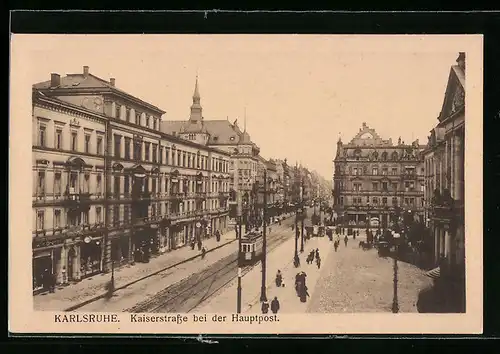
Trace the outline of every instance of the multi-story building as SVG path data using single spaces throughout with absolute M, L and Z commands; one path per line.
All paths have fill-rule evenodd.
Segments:
M 32 241 L 33 257 L 33 283 L 34 291 L 42 287 L 42 276 L 46 270 L 57 275 L 57 282 L 62 283 L 78 280 L 102 271 L 102 243 L 105 238 L 104 159 L 106 121 L 102 114 L 47 96 L 35 90 L 33 96 L 32 126 L 33 132 L 32 164 L 33 168 L 33 237 Z M 51 87 L 60 86 L 60 76 L 53 74 L 50 83 Z
M 464 266 L 465 260 L 464 237 L 464 166 L 465 138 L 464 134 L 465 124 L 465 53 L 460 53 L 457 60 L 457 64 L 451 67 L 443 103 L 436 127 L 431 130 L 427 147 L 424 151 L 425 179 L 426 220 L 434 238 L 434 259 L 436 263 L 444 259 L 449 265 Z
M 190 240 L 209 235 L 211 231 L 226 230 L 230 181 L 230 154 L 197 141 L 186 140 L 160 131 L 160 122 L 164 111 L 117 88 L 113 78 L 107 81 L 91 74 L 88 67 L 84 67 L 83 73 L 62 77 L 52 73 L 51 80 L 33 85 L 33 125 L 34 129 L 33 164 L 36 173 L 33 199 L 34 221 L 33 249 L 34 255 L 34 283 L 42 268 L 57 274 L 59 282 L 78 280 L 87 275 L 109 270 L 112 263 L 116 265 L 149 259 L 150 254 L 157 254 L 182 246 Z
M 337 214 L 342 217 L 342 222 L 346 224 L 364 226 L 373 218 L 377 218 L 383 227 L 389 225 L 395 212 L 399 208 L 411 213 L 417 219 L 423 222 L 423 205 L 424 171 L 422 153 L 424 146 L 419 145 L 418 140 L 410 144 L 405 144 L 399 139 L 397 145 L 393 145 L 392 140 L 383 140 L 375 131 L 363 123 L 362 127 L 354 138 L 348 144 L 343 144 L 340 138 L 337 144 L 337 150 L 334 162 L 334 208 Z
M 253 208 L 252 204 L 255 199 L 252 194 L 258 171 L 258 166 L 260 149 L 251 139 L 245 127 L 242 131 L 238 125 L 237 118 L 232 124 L 228 119 L 222 120 L 205 120 L 202 112 L 201 99 L 198 84 L 198 78 L 196 78 L 195 86 L 189 119 L 186 121 L 162 121 L 161 127 L 163 132 L 170 134 L 188 141 L 195 141 L 200 144 L 223 151 L 230 155 L 230 160 L 228 164 L 229 180 L 229 188 L 242 195 L 243 206 L 246 211 L 244 215 L 248 215 Z M 236 213 L 236 208 L 233 203 L 233 212 L 230 214 L 234 217 Z

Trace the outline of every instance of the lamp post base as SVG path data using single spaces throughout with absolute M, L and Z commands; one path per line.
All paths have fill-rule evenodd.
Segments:
M 267 297 L 265 293 L 265 289 L 261 289 L 260 303 L 261 302 L 267 301 Z

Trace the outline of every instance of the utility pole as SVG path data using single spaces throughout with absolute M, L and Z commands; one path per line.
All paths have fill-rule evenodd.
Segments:
M 301 215 L 301 247 L 300 251 L 301 253 L 304 252 L 304 220 L 305 214 L 304 216 L 305 211 L 304 204 L 304 200 L 303 196 L 304 190 L 304 181 L 302 177 L 301 182 L 301 198 L 300 202 L 301 212 L 300 217 Z
M 264 202 L 263 211 L 263 235 L 262 254 L 262 258 L 261 262 L 262 266 L 262 280 L 261 289 L 260 302 L 267 301 L 266 290 L 266 273 L 267 243 L 266 237 L 267 231 L 267 170 L 264 170 L 264 189 L 263 204 Z
M 238 253 L 237 257 L 238 271 L 237 296 L 237 313 L 241 313 L 242 293 L 241 280 L 242 276 L 241 265 L 241 256 L 242 248 L 241 250 L 242 230 L 242 209 L 241 190 L 238 194 L 237 215 L 239 221 L 238 224 Z

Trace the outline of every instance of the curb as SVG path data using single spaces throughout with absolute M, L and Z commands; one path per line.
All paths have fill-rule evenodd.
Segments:
M 191 261 L 197 258 L 201 258 L 201 253 L 196 255 L 185 259 L 181 261 L 146 275 L 140 278 L 118 287 L 114 289 L 115 292 L 126 288 L 134 284 L 163 272 L 170 269 Z M 67 308 L 61 311 L 68 312 L 73 311 L 86 305 L 94 302 L 108 296 L 108 292 L 104 292 L 80 303 Z M 210 249 L 205 253 L 209 253 L 216 250 L 228 245 L 238 240 L 234 239 Z

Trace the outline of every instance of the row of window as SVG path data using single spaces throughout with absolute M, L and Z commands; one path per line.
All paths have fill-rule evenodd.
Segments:
M 104 155 L 104 136 L 96 133 L 96 149 L 92 150 L 93 145 L 91 139 L 92 141 L 92 134 L 89 132 L 84 132 L 84 139 L 83 152 L 88 153 L 94 153 L 98 155 Z M 41 147 L 48 147 L 47 132 L 47 127 L 44 123 L 39 123 L 38 128 L 38 138 L 37 145 Z M 65 147 L 63 137 L 63 127 L 55 127 L 54 143 L 53 148 L 60 150 L 66 150 Z M 71 129 L 70 133 L 70 137 L 69 150 L 75 152 L 80 151 L 79 146 L 79 131 L 75 129 Z
M 229 172 L 229 162 L 220 158 L 211 158 L 211 160 L 206 156 L 201 155 L 184 151 L 174 148 L 164 147 L 154 143 L 144 142 L 138 139 L 133 141 L 131 137 L 124 137 L 124 151 L 122 155 L 122 136 L 114 134 L 114 156 L 117 158 L 123 158 L 127 160 L 131 159 L 150 162 L 182 167 L 202 169 L 225 173 Z
M 375 151 L 367 156 L 373 160 L 378 160 L 379 156 L 379 152 Z M 353 154 L 353 156 L 357 159 L 361 158 L 362 157 L 362 153 L 361 149 L 356 149 Z M 393 152 L 392 152 L 390 156 L 391 160 L 396 161 L 399 159 L 399 154 L 395 151 Z M 383 161 L 387 161 L 389 157 L 389 154 L 385 151 L 380 155 L 380 159 Z
M 382 182 L 381 184 L 378 182 L 372 182 L 372 191 L 389 191 L 389 183 L 387 182 Z M 413 181 L 406 181 L 405 184 L 405 191 L 415 191 L 415 182 Z M 353 183 L 353 190 L 358 192 L 363 191 L 362 184 L 363 183 Z M 398 191 L 399 187 L 399 183 L 392 183 L 390 184 L 392 192 L 393 191 Z M 421 191 L 423 191 L 423 185 L 420 186 Z M 378 188 L 381 187 L 380 189 Z
M 388 205 L 388 197 L 382 197 L 381 199 L 377 197 L 372 197 L 374 198 L 367 197 L 366 200 L 367 205 Z M 410 198 L 404 198 L 404 206 L 411 207 L 416 207 L 417 198 L 408 197 Z M 352 200 L 352 205 L 363 205 L 363 197 L 353 197 Z M 392 206 L 398 205 L 398 198 L 393 196 L 392 201 Z M 340 205 L 344 205 L 344 197 L 340 197 L 338 200 Z M 424 200 L 422 197 L 421 202 L 421 206 L 424 207 Z
M 53 191 L 54 195 L 62 195 L 64 191 L 71 194 L 86 193 L 91 193 L 90 188 L 90 173 L 81 173 L 74 171 L 69 172 L 69 177 L 67 186 L 68 190 L 63 190 L 62 181 L 62 173 L 57 170 L 54 174 L 54 187 Z M 206 192 L 208 188 L 208 181 L 202 181 L 202 183 L 198 183 L 193 180 L 185 180 L 183 187 L 178 181 L 170 179 L 171 183 L 170 193 L 182 192 L 195 193 Z M 157 177 L 145 177 L 140 191 L 148 191 L 152 193 L 161 193 L 160 186 L 163 182 L 163 176 Z M 123 192 L 126 194 L 131 191 L 132 176 L 113 176 L 113 192 L 118 195 L 121 191 L 121 182 L 123 177 Z M 45 171 L 38 171 L 37 175 L 36 196 L 42 196 L 46 194 L 46 186 L 47 180 Z M 229 191 L 229 182 L 212 182 L 211 189 L 213 193 Z M 102 174 L 96 174 L 95 194 L 103 194 Z M 164 178 L 164 192 L 169 190 L 168 186 L 169 178 Z
M 229 169 L 229 162 L 219 158 L 213 158 L 209 162 L 208 157 L 176 149 L 172 149 L 172 156 L 169 147 L 165 148 L 153 143 L 139 141 L 134 141 L 132 151 L 132 138 L 124 137 L 124 152 L 122 155 L 121 146 L 121 135 L 114 135 L 114 156 L 117 158 L 132 159 L 142 161 L 148 161 L 163 164 L 164 159 L 166 165 L 170 164 L 174 166 L 209 170 L 224 173 L 228 173 Z M 95 134 L 95 151 L 91 132 L 85 132 L 84 137 L 83 152 L 88 153 L 94 153 L 101 156 L 104 156 L 104 136 L 100 134 Z M 48 147 L 47 134 L 47 128 L 46 124 L 39 122 L 38 127 L 38 139 L 37 144 L 41 147 Z M 63 127 L 56 127 L 53 148 L 60 150 L 65 150 L 63 131 Z M 69 150 L 75 152 L 79 152 L 79 136 L 80 132 L 75 129 L 71 129 Z
M 132 112 L 131 108 L 115 103 L 115 118 L 123 119 L 129 123 L 133 123 L 137 125 L 144 126 L 156 130 L 160 130 L 160 120 L 159 118 L 148 116 L 146 113 L 144 122 L 141 121 L 141 117 L 142 113 L 136 111 L 134 117 L 132 117 Z M 125 117 L 122 117 L 124 113 Z
M 368 168 L 369 167 L 366 166 L 362 167 L 349 167 L 348 172 L 349 170 L 349 175 L 368 175 Z M 379 175 L 379 170 L 381 173 L 381 175 L 389 175 L 389 167 L 382 167 L 380 171 L 378 167 L 372 167 L 371 175 Z M 403 174 L 408 175 L 416 175 L 416 171 L 415 167 L 406 167 L 403 172 Z M 399 175 L 399 172 L 397 167 L 392 167 L 390 171 L 390 175 Z M 423 172 L 423 167 L 422 169 L 422 174 Z
M 176 214 L 195 211 L 209 212 L 205 203 L 191 201 L 187 201 L 180 204 L 170 204 L 170 211 L 168 203 L 152 203 L 149 216 L 158 216 L 166 214 Z M 53 228 L 56 229 L 68 226 L 89 225 L 89 211 L 83 211 L 79 213 L 68 212 L 64 221 L 62 217 L 63 209 L 53 209 Z M 130 205 L 116 205 L 111 209 L 112 215 L 110 219 L 115 225 L 121 222 L 126 224 L 131 221 L 131 209 Z M 36 210 L 36 231 L 46 230 L 46 210 Z M 95 209 L 95 224 L 103 224 L 103 208 L 98 205 Z M 210 204 L 210 210 L 227 207 L 226 203 L 222 203 L 218 200 L 212 200 Z M 143 215 L 135 214 L 139 216 L 147 217 L 146 213 Z

